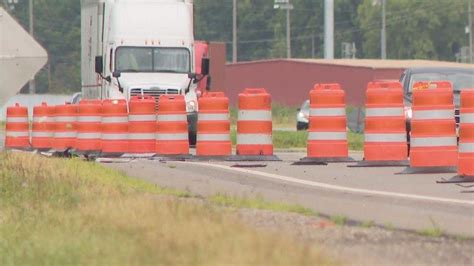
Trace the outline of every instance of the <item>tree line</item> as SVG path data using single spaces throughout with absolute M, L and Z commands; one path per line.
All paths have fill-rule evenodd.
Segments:
M 454 61 L 461 47 L 468 46 L 469 41 L 465 29 L 468 24 L 467 0 L 386 0 L 387 59 L 421 59 Z M 80 90 L 80 0 L 34 0 L 35 37 L 49 52 L 49 63 L 36 77 L 38 93 L 69 93 Z M 286 11 L 273 8 L 274 0 L 237 0 L 238 24 L 238 61 L 244 61 L 286 57 Z M 335 0 L 335 22 L 334 49 L 336 59 L 342 56 L 342 43 L 354 43 L 356 50 L 356 58 L 380 58 L 381 13 L 382 7 L 373 0 Z M 291 13 L 291 34 L 292 56 L 298 58 L 322 58 L 324 53 L 324 0 L 290 0 L 294 7 Z M 195 0 L 195 37 L 200 40 L 217 41 L 227 43 L 227 60 L 232 61 L 232 0 Z M 19 0 L 12 13 L 24 27 L 28 30 L 28 0 Z

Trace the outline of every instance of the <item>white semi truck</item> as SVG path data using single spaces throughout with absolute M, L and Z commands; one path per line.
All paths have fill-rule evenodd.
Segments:
M 185 95 L 189 126 L 190 142 L 195 142 L 197 114 L 198 108 L 198 83 L 209 74 L 209 60 L 195 53 L 204 49 L 196 49 L 199 44 L 195 43 L 193 25 L 193 0 L 81 0 L 81 33 L 82 61 L 81 65 L 82 81 L 82 98 L 89 99 L 129 99 L 133 96 L 138 95 L 154 96 L 156 101 L 164 94 L 178 94 Z M 202 58 L 197 63 L 195 58 Z

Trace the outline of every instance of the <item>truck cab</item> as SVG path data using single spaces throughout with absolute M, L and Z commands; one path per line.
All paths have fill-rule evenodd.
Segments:
M 201 60 L 202 66 L 196 66 L 196 56 L 193 25 L 193 0 L 81 0 L 82 53 L 82 96 L 86 99 L 124 99 L 129 100 L 132 96 L 141 95 L 153 96 L 157 102 L 156 109 L 160 95 L 169 94 L 185 95 L 191 143 L 195 138 L 198 104 L 198 84 L 209 72 L 209 61 L 205 57 Z

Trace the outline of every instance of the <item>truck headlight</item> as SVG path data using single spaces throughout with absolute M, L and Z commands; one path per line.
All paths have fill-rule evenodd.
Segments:
M 190 100 L 192 101 L 187 102 L 187 112 L 193 112 L 197 111 L 197 104 L 194 100 Z

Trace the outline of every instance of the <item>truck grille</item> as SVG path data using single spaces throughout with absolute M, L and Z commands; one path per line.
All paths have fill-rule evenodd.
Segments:
M 153 96 L 155 100 L 155 106 L 156 112 L 158 109 L 158 101 L 160 96 L 166 94 L 170 94 L 175 95 L 179 94 L 179 90 L 177 89 L 164 89 L 156 88 L 146 89 L 138 88 L 134 88 L 130 90 L 130 97 L 135 96 Z

